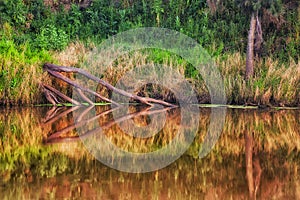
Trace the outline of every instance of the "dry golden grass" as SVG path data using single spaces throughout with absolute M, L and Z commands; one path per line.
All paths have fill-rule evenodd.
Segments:
M 245 104 L 249 103 L 262 104 L 270 104 L 283 106 L 290 105 L 299 106 L 299 102 L 300 98 L 299 94 L 300 82 L 300 63 L 295 63 L 292 59 L 288 66 L 281 64 L 277 61 L 270 58 L 257 62 L 255 66 L 255 75 L 248 83 L 244 79 L 245 58 L 238 53 L 229 55 L 225 58 L 217 58 L 216 61 L 220 69 L 224 79 L 227 97 L 229 103 L 238 104 Z
M 220 70 L 224 80 L 225 91 L 227 96 L 228 104 L 268 104 L 284 106 L 299 106 L 300 100 L 300 63 L 296 63 L 292 59 L 289 65 L 280 64 L 277 60 L 273 60 L 268 58 L 256 62 L 254 77 L 248 82 L 244 80 L 245 62 L 245 57 L 239 53 L 235 53 L 216 58 L 216 63 Z M 103 79 L 114 85 L 121 79 L 125 83 L 127 88 L 132 88 L 142 82 L 137 81 L 134 76 L 128 76 L 133 69 L 137 74 L 141 74 L 141 71 L 146 74 L 152 72 L 152 77 L 153 81 L 158 80 L 160 76 L 164 76 L 164 82 L 171 82 L 175 86 L 173 73 L 184 76 L 186 67 L 189 64 L 185 62 L 178 62 L 177 57 L 170 57 L 164 60 L 160 67 L 165 69 L 159 72 L 155 69 L 156 63 L 149 59 L 147 52 L 135 52 L 123 55 L 107 66 L 100 65 L 106 62 L 106 58 L 116 56 L 111 54 L 118 54 L 118 52 L 104 52 L 108 54 L 92 62 L 90 68 L 93 71 L 102 71 L 98 75 L 102 75 Z M 201 103 L 208 103 L 209 99 L 209 94 L 207 89 L 202 80 L 191 78 L 185 79 L 190 82 Z M 170 95 L 170 91 L 158 87 L 153 85 L 149 91 L 149 86 L 140 88 L 140 93 L 146 96 L 163 96 L 159 98 L 168 99 L 166 96 Z M 155 91 L 159 91 L 162 95 L 153 94 Z M 99 92 L 106 90 L 100 87 Z M 98 69 L 91 67 L 97 65 Z M 148 66 L 143 68 L 139 66 Z M 109 95 L 107 91 L 104 94 Z
M 42 95 L 39 89 L 39 84 L 46 76 L 46 74 L 42 72 L 41 66 L 41 62 L 33 63 L 27 63 L 26 58 L 25 57 L 21 58 L 12 57 L 8 56 L 9 57 L 4 57 L 0 56 L 0 71 L 4 74 L 1 75 L 0 92 L 0 100 L 1 104 L 23 104 L 36 103 L 41 102 Z
M 145 96 L 150 96 L 170 101 L 175 99 L 168 88 L 153 84 L 147 85 L 146 82 L 135 79 L 137 75 L 132 75 L 133 72 L 138 75 L 145 74 L 154 82 L 160 80 L 163 84 L 176 85 L 179 76 L 184 76 L 187 69 L 188 63 L 175 56 L 166 54 L 166 59 L 162 59 L 159 64 L 154 61 L 156 53 L 160 56 L 165 56 L 163 53 L 147 51 L 131 52 L 126 54 L 120 55 L 121 50 L 116 49 L 103 51 L 97 50 L 93 44 L 86 46 L 81 42 L 78 41 L 70 44 L 63 52 L 51 52 L 53 58 L 45 58 L 59 65 L 66 66 L 80 67 L 114 85 L 121 81 L 127 88 L 131 89 L 138 85 L 141 86 L 133 92 Z M 216 58 L 216 63 L 219 68 L 224 80 L 225 89 L 228 104 L 268 104 L 284 106 L 299 106 L 300 98 L 300 63 L 290 60 L 289 66 L 281 64 L 276 60 L 270 58 L 262 59 L 256 62 L 254 78 L 247 82 L 244 80 L 245 62 L 245 57 L 239 53 L 234 53 L 220 56 Z M 27 47 L 25 45 L 23 50 L 12 50 L 5 55 L 0 62 L 4 79 L 2 84 L 0 81 L 0 99 L 3 104 L 10 104 L 39 103 L 44 101 L 43 94 L 38 85 L 42 81 L 52 85 L 66 94 L 71 95 L 72 88 L 61 81 L 54 79 L 42 72 L 42 62 L 27 61 L 25 56 L 14 57 L 16 51 L 21 55 L 25 52 Z M 200 103 L 209 103 L 210 100 L 208 91 L 202 80 L 195 77 L 190 77 L 185 79 L 190 83 L 197 95 Z M 110 96 L 111 92 L 100 86 L 85 79 L 78 78 L 78 81 L 90 86 L 106 96 Z M 66 74 L 70 79 L 75 77 L 71 74 Z M 111 58 L 116 59 L 108 63 Z
M 78 41 L 72 43 L 70 43 L 65 50 L 64 50 L 60 52 L 56 52 L 54 53 L 54 57 L 57 63 L 62 66 L 70 66 L 74 67 L 77 66 L 84 61 L 85 58 L 86 60 L 86 55 L 87 55 L 89 50 L 88 49 L 82 42 Z

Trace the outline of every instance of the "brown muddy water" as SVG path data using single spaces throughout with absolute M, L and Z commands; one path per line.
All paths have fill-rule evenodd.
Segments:
M 118 109 L 112 110 L 107 106 L 100 106 L 92 108 L 62 107 L 57 108 L 45 107 L 0 109 L 0 199 L 300 199 L 300 110 L 285 110 L 231 109 L 221 110 L 225 117 L 224 125 L 217 121 L 212 128 L 221 124 L 222 131 L 219 137 L 211 130 L 213 108 L 200 108 L 199 113 L 192 111 L 191 117 L 187 116 L 182 117 L 182 109 L 150 109 L 138 107 L 130 107 L 119 113 Z M 120 171 L 116 168 L 126 166 L 128 170 L 134 164 L 125 159 L 123 154 L 119 154 L 104 145 L 100 145 L 104 139 L 114 146 L 127 152 L 147 154 L 158 151 L 171 144 L 176 138 L 180 141 L 174 148 L 164 152 L 165 157 L 158 163 L 148 161 L 147 169 L 156 170 L 144 173 L 133 173 Z M 180 152 L 177 148 L 183 148 L 186 143 L 188 148 L 168 165 L 160 169 L 155 169 L 168 158 Z M 213 147 L 204 157 L 199 158 L 199 154 L 206 144 Z M 106 158 L 114 164 L 110 167 L 97 160 L 94 156 L 98 158 Z M 102 146 L 96 154 L 91 147 Z M 193 139 L 189 145 L 188 138 L 194 132 Z M 196 130 L 192 128 L 194 124 L 198 125 Z M 189 119 L 182 124 L 183 118 Z M 136 161 L 135 165 L 142 164 Z

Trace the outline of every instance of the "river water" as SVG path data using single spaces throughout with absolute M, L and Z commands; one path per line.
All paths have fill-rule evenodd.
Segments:
M 182 116 L 182 109 L 143 108 L 130 106 L 121 112 L 112 109 L 108 106 L 100 106 L 92 108 L 72 107 L 57 107 L 4 108 L 0 109 L 0 199 L 188 199 L 300 199 L 300 193 L 300 110 L 248 109 L 200 108 L 198 112 L 191 111 L 191 117 L 187 115 Z M 164 152 L 165 156 L 159 161 L 145 160 L 140 164 L 138 160 L 130 161 L 104 145 L 103 140 L 107 141 L 113 146 L 128 152 L 147 154 L 158 151 L 171 144 L 178 137 L 180 142 L 174 148 Z M 221 109 L 220 116 L 224 114 L 224 120 L 210 117 L 216 109 Z M 201 151 L 207 143 L 207 154 L 199 157 Z M 220 132 L 213 132 L 211 127 L 221 126 Z M 134 170 L 149 171 L 144 173 L 130 173 Z M 109 158 L 109 167 L 102 158 Z M 183 152 L 177 151 L 176 147 L 183 149 Z M 174 160 L 166 160 L 175 155 Z M 145 168 L 138 168 L 143 164 Z

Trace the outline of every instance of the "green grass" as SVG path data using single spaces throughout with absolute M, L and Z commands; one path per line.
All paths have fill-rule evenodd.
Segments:
M 2 38 L 0 34 L 0 100 L 1 104 L 26 104 L 34 102 L 40 102 L 42 98 L 40 92 L 38 83 L 43 79 L 44 75 L 41 67 L 44 62 L 49 62 L 53 61 L 52 57 L 50 53 L 46 51 L 42 51 L 34 50 L 29 43 L 26 43 L 19 45 L 9 36 L 13 30 L 11 28 L 7 23 L 3 26 L 5 34 Z

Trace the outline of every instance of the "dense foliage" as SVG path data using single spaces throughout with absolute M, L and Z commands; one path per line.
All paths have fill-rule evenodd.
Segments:
M 14 41 L 19 44 L 29 41 L 35 48 L 61 50 L 71 41 L 77 39 L 84 40 L 91 39 L 94 41 L 100 41 L 109 36 L 136 27 L 141 27 L 158 26 L 178 30 L 197 40 L 202 45 L 208 48 L 212 45 L 217 45 L 219 52 L 232 51 L 245 51 L 246 39 L 249 21 L 248 13 L 244 11 L 248 9 L 250 3 L 247 1 L 239 1 L 229 0 L 216 5 L 217 9 L 215 11 L 207 5 L 207 1 L 203 0 L 186 1 L 176 0 L 164 1 L 160 0 L 142 1 L 106 1 L 96 0 L 92 1 L 91 5 L 85 8 L 80 7 L 80 4 L 72 4 L 67 11 L 63 5 L 53 8 L 45 6 L 43 0 L 32 1 L 28 0 L 3 0 L 0 4 L 1 19 L 0 21 L 1 25 L 8 23 L 14 28 Z M 261 10 L 260 15 L 262 22 L 264 44 L 261 52 L 262 56 L 271 55 L 286 61 L 291 57 L 297 60 L 300 52 L 300 41 L 299 36 L 300 32 L 299 7 L 297 1 L 283 1 L 277 0 L 275 4 L 271 4 L 266 1 L 258 1 L 250 7 Z M 3 30 L 1 36 L 3 39 Z

